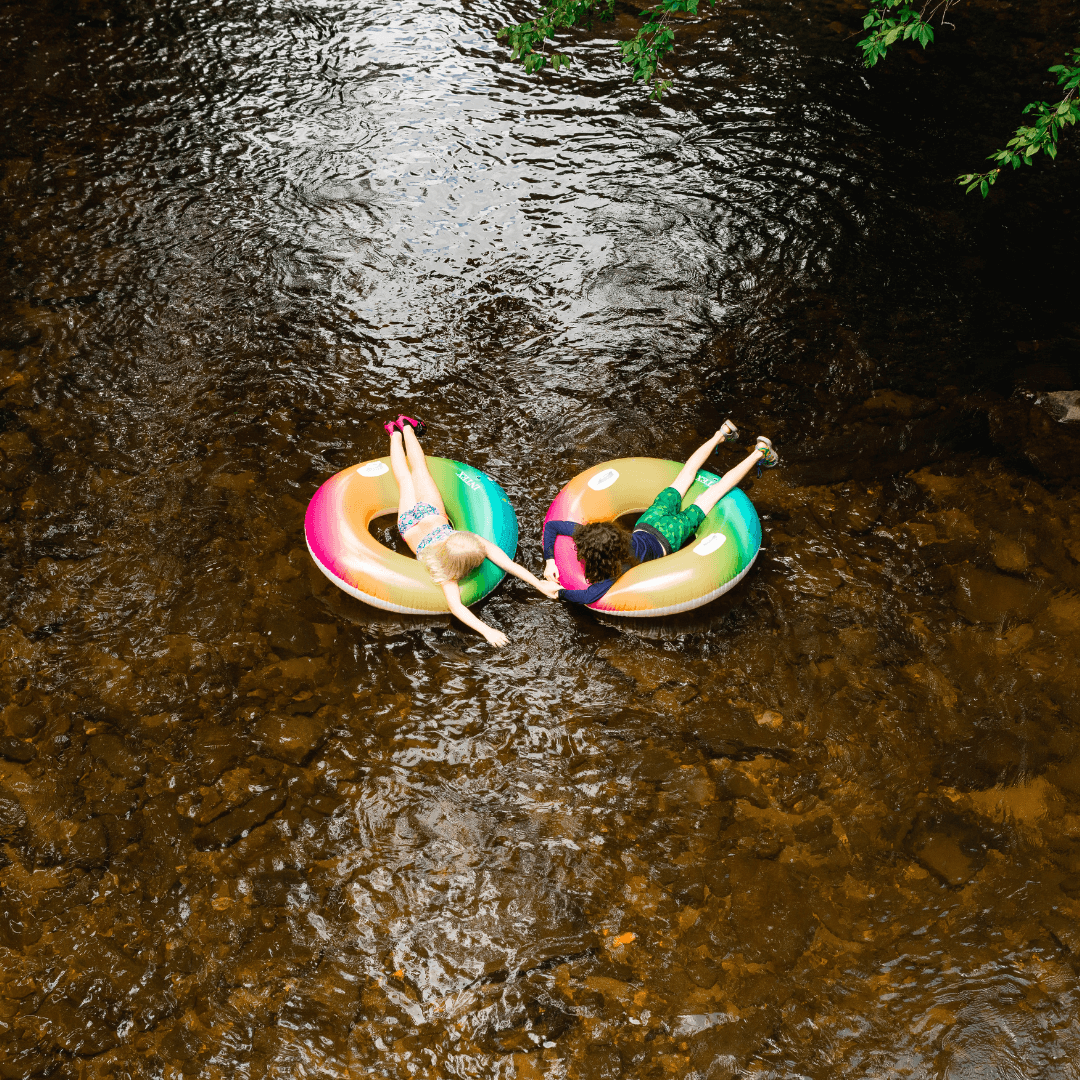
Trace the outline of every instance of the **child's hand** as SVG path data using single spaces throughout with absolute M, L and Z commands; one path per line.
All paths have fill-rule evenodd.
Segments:
M 545 564 L 544 577 L 549 580 L 555 582 L 559 582 L 559 571 L 556 563 L 554 559 L 548 559 Z
M 554 600 L 558 599 L 558 595 L 561 587 L 557 581 L 543 581 L 538 584 L 537 588 L 548 598 Z
M 500 648 L 508 644 L 509 638 L 500 631 L 489 627 L 482 632 L 487 642 L 496 648 Z

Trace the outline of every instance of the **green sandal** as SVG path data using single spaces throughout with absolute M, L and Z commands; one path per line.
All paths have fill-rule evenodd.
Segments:
M 759 436 L 756 441 L 755 447 L 755 451 L 761 452 L 762 456 L 759 462 L 759 466 L 766 468 L 773 468 L 779 466 L 779 457 L 773 447 L 772 443 L 768 438 Z

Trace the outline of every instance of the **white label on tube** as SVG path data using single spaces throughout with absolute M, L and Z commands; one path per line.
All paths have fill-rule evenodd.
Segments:
M 601 491 L 613 485 L 618 479 L 620 475 L 618 471 L 612 468 L 608 468 L 599 473 L 588 482 L 588 486 L 595 491 Z
M 694 553 L 700 556 L 705 556 L 714 552 L 720 548 L 726 541 L 726 535 L 720 532 L 713 532 L 704 538 L 692 549 Z

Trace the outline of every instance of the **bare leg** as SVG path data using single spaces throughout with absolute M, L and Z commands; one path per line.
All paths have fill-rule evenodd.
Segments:
M 405 424 L 404 445 L 406 451 L 417 501 L 430 502 L 445 518 L 446 514 L 441 496 L 428 470 L 424 453 L 411 426 Z
M 698 496 L 693 505 L 698 506 L 706 516 L 719 501 L 745 478 L 764 455 L 760 450 L 755 450 L 740 463 L 723 475 L 720 481 Z
M 417 500 L 416 492 L 403 445 L 401 433 L 396 431 L 390 435 L 390 453 L 392 469 L 399 488 L 399 516 L 412 508 Z
M 723 426 L 712 438 L 701 446 L 692 454 L 670 486 L 674 488 L 684 497 L 693 483 L 698 472 L 709 458 L 716 446 L 726 438 L 728 433 Z M 730 429 L 734 431 L 733 424 Z

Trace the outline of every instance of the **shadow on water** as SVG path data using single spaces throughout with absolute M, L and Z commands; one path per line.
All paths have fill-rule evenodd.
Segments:
M 632 25 L 628 7 L 610 29 L 575 36 L 571 73 L 527 79 L 492 40 L 509 13 L 488 1 L 442 4 L 49 0 L 0 10 L 4 247 L 0 371 L 0 1077 L 648 1077 L 1075 1076 L 1080 945 L 1080 504 L 1076 436 L 1024 393 L 1076 389 L 1075 156 L 1002 182 L 989 202 L 961 198 L 950 182 L 1000 142 L 1022 102 L 1041 97 L 1072 9 L 973 3 L 927 54 L 902 52 L 868 78 L 854 64 L 862 7 L 834 2 L 725 8 L 683 31 L 675 90 L 657 107 L 610 62 L 609 41 Z M 320 482 L 347 464 L 385 452 L 380 419 L 410 406 L 431 420 L 430 450 L 480 466 L 503 485 L 520 513 L 523 558 L 538 570 L 540 522 L 552 496 L 581 468 L 628 453 L 683 457 L 726 417 L 776 440 L 786 465 L 748 483 L 766 542 L 753 573 L 709 608 L 659 622 L 601 619 L 505 582 L 481 609 L 512 641 L 497 653 L 449 621 L 408 619 L 369 609 L 328 584 L 305 551 L 302 513 Z

